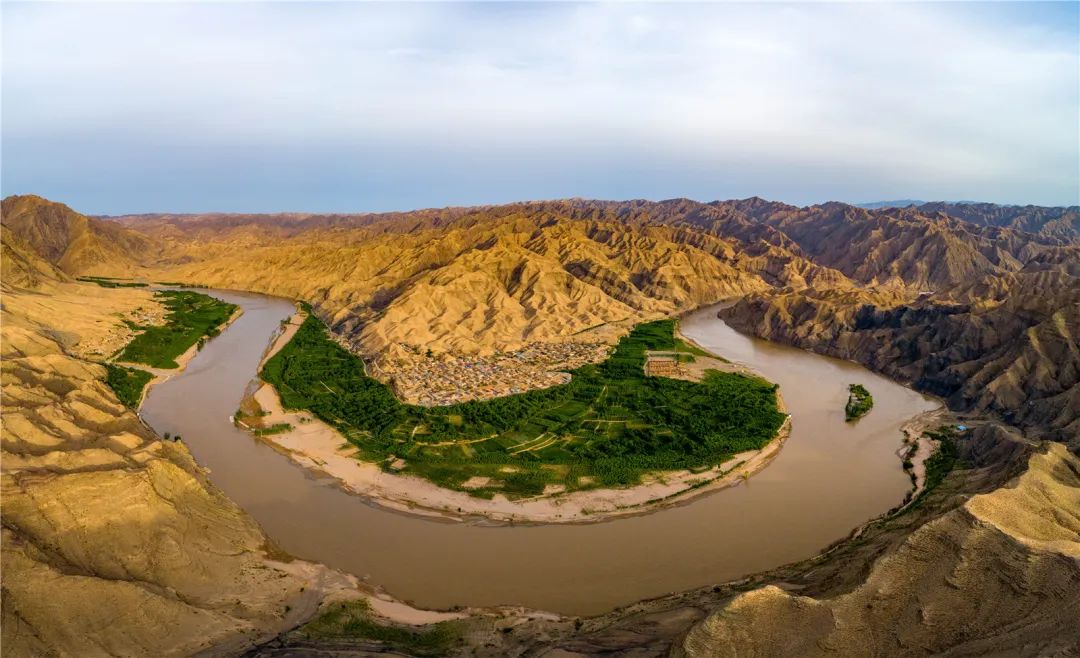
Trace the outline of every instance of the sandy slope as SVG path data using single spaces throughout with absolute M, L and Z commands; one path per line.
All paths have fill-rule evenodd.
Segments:
M 312 614 L 326 592 L 353 590 L 354 580 L 323 567 L 276 556 L 258 526 L 209 484 L 182 444 L 161 441 L 121 404 L 103 382 L 104 368 L 66 352 L 87 344 L 99 344 L 123 315 L 148 302 L 147 291 L 53 281 L 35 291 L 5 289 L 3 317 L 3 434 L 2 443 L 3 565 L 3 656 L 53 655 L 103 656 L 108 655 L 185 656 L 197 652 L 232 653 L 290 627 Z

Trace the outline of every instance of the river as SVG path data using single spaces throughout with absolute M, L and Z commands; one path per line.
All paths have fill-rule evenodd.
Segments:
M 295 556 L 350 572 L 417 606 L 429 608 L 510 604 L 574 615 L 594 615 L 646 598 L 726 581 L 810 556 L 901 501 L 911 484 L 895 454 L 901 442 L 900 426 L 914 416 L 937 407 L 934 401 L 853 364 L 743 336 L 715 317 L 715 309 L 705 308 L 683 319 L 682 332 L 703 346 L 731 360 L 748 365 L 779 385 L 793 420 L 792 434 L 776 459 L 746 483 L 652 513 L 593 524 L 499 527 L 442 521 L 386 510 L 341 490 L 325 477 L 315 476 L 229 422 L 275 330 L 295 309 L 290 301 L 240 292 L 201 291 L 242 306 L 244 315 L 196 355 L 182 373 L 150 389 L 140 414 L 159 433 L 179 434 L 212 482 L 256 519 L 277 545 Z M 862 383 L 874 394 L 874 409 L 856 424 L 845 423 L 843 410 L 849 383 Z

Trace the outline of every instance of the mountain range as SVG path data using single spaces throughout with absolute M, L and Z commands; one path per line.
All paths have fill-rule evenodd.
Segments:
M 131 276 L 261 292 L 306 300 L 354 350 L 375 361 L 403 358 L 420 347 L 439 353 L 479 353 L 518 348 L 527 342 L 571 340 L 575 335 L 625 331 L 625 323 L 675 314 L 727 298 L 741 301 L 721 313 L 732 326 L 749 333 L 857 361 L 947 399 L 956 410 L 991 413 L 1060 438 L 1078 434 L 1080 411 L 1076 338 L 1080 330 L 1080 208 L 943 204 L 871 210 L 838 202 L 801 208 L 758 198 L 704 203 L 688 200 L 608 202 L 581 199 L 362 215 L 276 214 L 137 215 L 116 218 L 86 217 L 58 203 L 27 195 L 3 200 L 5 239 L 13 256 L 4 263 L 13 277 L 38 277 L 18 256 L 31 248 L 65 275 Z

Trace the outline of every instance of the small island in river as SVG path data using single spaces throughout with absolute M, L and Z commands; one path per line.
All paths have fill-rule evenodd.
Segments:
M 873 405 L 873 399 L 869 391 L 862 384 L 853 384 L 849 386 L 849 396 L 845 409 L 846 421 L 852 422 L 862 417 L 872 409 Z

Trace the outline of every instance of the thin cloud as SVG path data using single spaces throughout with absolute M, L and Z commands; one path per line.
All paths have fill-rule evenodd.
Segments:
M 242 4 L 5 5 L 3 84 L 3 193 L 46 192 L 87 211 L 239 209 L 383 209 L 559 196 L 711 198 L 760 194 L 799 203 L 900 197 L 965 198 L 1055 204 L 1080 202 L 1080 59 L 1075 6 L 990 7 L 979 5 L 418 4 Z

